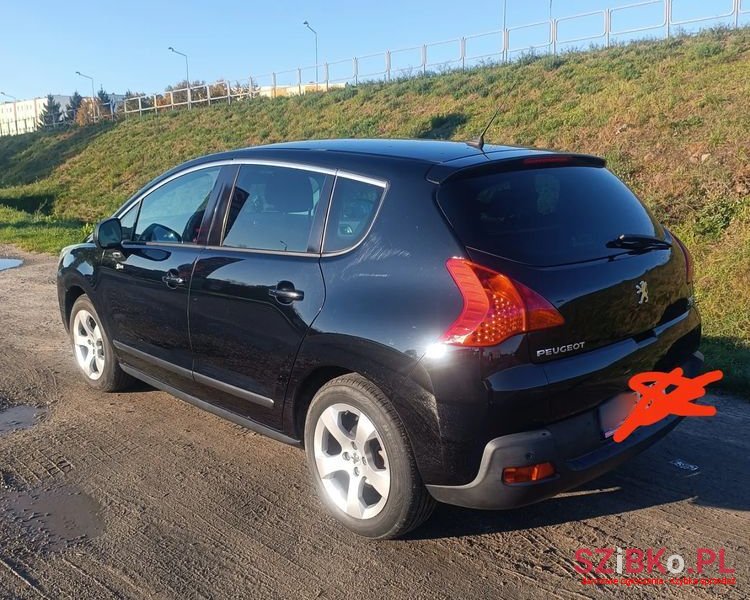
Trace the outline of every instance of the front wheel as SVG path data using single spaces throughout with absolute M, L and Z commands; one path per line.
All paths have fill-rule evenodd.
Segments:
M 352 374 L 336 378 L 321 388 L 311 402 L 305 425 L 305 441 L 307 458 L 319 495 L 330 513 L 347 528 L 362 536 L 384 539 L 398 537 L 417 527 L 430 516 L 435 504 L 421 480 L 404 427 L 387 398 L 378 388 L 362 376 Z
M 101 321 L 91 301 L 86 295 L 82 295 L 75 302 L 72 308 L 70 320 L 70 337 L 77 366 L 84 376 L 87 384 L 94 388 L 104 391 L 113 392 L 125 389 L 132 380 L 120 367 L 116 359 L 112 345 L 102 326 Z

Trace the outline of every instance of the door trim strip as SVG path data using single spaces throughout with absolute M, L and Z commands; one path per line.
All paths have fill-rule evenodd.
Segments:
M 301 447 L 301 441 L 286 435 L 276 430 L 204 401 L 160 381 L 125 363 L 120 363 L 121 368 L 130 375 L 154 387 L 169 393 L 177 398 L 224 419 L 281 442 L 296 447 Z
M 273 408 L 275 403 L 273 399 L 238 387 L 190 370 L 137 349 L 116 340 L 112 344 L 119 350 L 162 369 L 186 378 L 192 379 L 196 382 L 240 398 L 249 402 L 263 406 L 267 408 Z

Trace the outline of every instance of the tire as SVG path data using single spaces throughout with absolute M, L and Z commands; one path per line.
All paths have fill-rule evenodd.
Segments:
M 435 503 L 422 482 L 404 426 L 383 392 L 368 380 L 358 374 L 348 374 L 329 381 L 317 392 L 310 404 L 305 423 L 305 446 L 309 467 L 319 496 L 330 514 L 348 529 L 362 536 L 378 539 L 390 539 L 400 537 L 422 524 L 432 513 Z
M 132 378 L 121 369 L 116 357 L 109 337 L 103 327 L 97 312 L 87 295 L 82 295 L 75 302 L 71 311 L 69 330 L 69 334 L 76 364 L 84 379 L 89 386 L 95 389 L 107 392 L 116 392 L 126 389 L 132 382 Z

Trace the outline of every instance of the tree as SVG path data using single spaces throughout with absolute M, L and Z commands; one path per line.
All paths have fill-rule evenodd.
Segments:
M 102 88 L 104 87 L 100 87 L 100 89 L 97 94 L 100 104 L 109 105 L 110 103 L 110 97 L 108 93 Z
M 75 121 L 77 113 L 81 105 L 83 99 L 81 95 L 75 90 L 69 101 L 66 113 L 66 120 L 71 122 Z
M 96 122 L 97 118 L 97 104 L 89 97 L 82 99 L 76 114 L 75 123 L 80 126 L 90 125 Z
M 97 94 L 98 103 L 100 108 L 99 108 L 101 116 L 111 116 L 111 100 L 109 95 L 102 86 Z
M 60 122 L 62 114 L 61 107 L 52 94 L 48 94 L 46 103 L 43 108 L 39 118 L 39 122 L 42 127 L 50 127 L 54 126 Z

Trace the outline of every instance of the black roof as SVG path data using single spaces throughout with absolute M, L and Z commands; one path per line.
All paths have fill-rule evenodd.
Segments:
M 517 147 L 486 144 L 482 150 L 463 142 L 410 139 L 329 139 L 280 143 L 260 146 L 255 149 L 280 149 L 303 150 L 314 152 L 333 152 L 359 154 L 417 160 L 437 164 L 448 161 L 470 157 L 480 157 L 484 154 L 497 152 L 518 151 Z
M 159 176 L 140 190 L 138 194 L 161 180 L 189 167 L 220 160 L 255 159 L 304 162 L 309 165 L 332 168 L 339 168 L 375 177 L 391 178 L 394 168 L 408 161 L 415 167 L 421 165 L 422 169 L 409 169 L 415 176 L 419 172 L 430 181 L 438 184 L 462 169 L 480 168 L 490 162 L 511 160 L 537 154 L 559 154 L 553 151 L 505 145 L 485 144 L 481 150 L 464 142 L 403 139 L 332 139 L 276 143 L 227 151 L 221 153 L 203 156 L 184 163 Z

